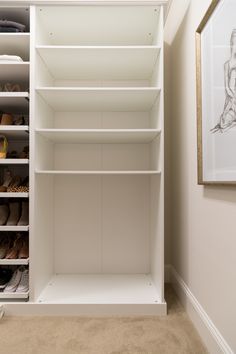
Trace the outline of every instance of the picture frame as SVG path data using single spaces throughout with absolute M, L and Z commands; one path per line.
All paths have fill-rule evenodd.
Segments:
M 236 7 L 236 0 L 213 0 L 198 28 L 196 32 L 196 65 L 197 97 L 197 139 L 198 161 L 198 184 L 203 185 L 232 185 L 236 184 L 236 23 L 235 19 Z

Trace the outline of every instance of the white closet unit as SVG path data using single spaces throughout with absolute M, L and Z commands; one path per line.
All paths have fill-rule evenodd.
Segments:
M 156 1 L 149 5 L 135 3 L 129 6 L 123 3 L 88 5 L 75 1 L 67 5 L 54 2 L 46 5 L 36 4 L 30 6 L 30 108 L 31 115 L 30 134 L 30 287 L 28 303 L 5 303 L 6 313 L 57 314 L 166 314 L 164 295 L 164 123 L 163 100 L 163 18 L 165 1 Z

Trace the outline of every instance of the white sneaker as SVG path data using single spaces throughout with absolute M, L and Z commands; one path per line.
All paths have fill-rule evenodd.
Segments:
M 12 278 L 11 279 L 8 283 L 4 290 L 4 292 L 9 293 L 15 292 L 21 280 L 22 275 L 24 271 L 24 268 L 18 268 L 13 274 Z
M 25 293 L 29 291 L 29 273 L 28 269 L 25 269 L 22 274 L 20 282 L 16 290 L 16 293 Z

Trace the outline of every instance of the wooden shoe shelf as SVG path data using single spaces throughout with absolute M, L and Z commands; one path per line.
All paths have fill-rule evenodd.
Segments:
M 22 92 L 0 92 L 0 103 L 1 111 L 10 114 L 29 115 L 29 106 L 30 92 L 26 91 L 30 85 L 30 30 L 29 26 L 30 18 L 30 10 L 29 6 L 24 7 L 4 6 L 0 8 L 1 17 L 26 24 L 26 28 L 27 32 L 23 33 L 0 33 L 0 55 L 16 55 L 22 58 L 22 62 L 0 62 L 0 85 L 2 86 L 7 83 L 18 84 L 22 88 Z M 29 125 L 0 125 L 0 134 L 7 138 L 9 148 L 8 151 L 15 150 L 20 153 L 25 145 L 29 145 Z M 4 172 L 7 168 L 14 174 L 18 175 L 23 178 L 29 174 L 29 159 L 11 158 L 0 159 L 0 168 L 1 178 L 3 178 Z M 29 193 L 0 192 L 0 202 L 20 201 L 29 199 Z M 0 297 L 1 301 L 27 301 L 29 297 L 29 292 L 21 293 L 14 292 L 10 293 L 0 292 Z M 0 225 L 0 243 L 2 238 L 8 231 L 11 236 L 16 232 L 29 232 L 29 225 L 25 226 L 14 226 Z M 14 267 L 23 265 L 29 266 L 29 258 L 27 259 L 0 259 L 0 267 Z
M 151 315 L 166 314 L 166 303 L 164 297 L 164 138 L 163 77 L 163 31 L 165 6 L 168 0 L 154 1 L 148 5 L 138 0 L 131 5 L 122 2 L 88 5 L 73 1 L 68 5 L 55 1 L 44 4 L 35 2 L 29 6 L 30 35 L 22 41 L 22 46 L 30 50 L 30 56 L 25 52 L 24 71 L 29 66 L 30 90 L 29 96 L 30 116 L 29 134 L 30 142 L 30 191 L 29 195 L 30 207 L 30 286 L 28 304 L 4 302 L 6 313 L 15 311 L 19 314 L 100 315 Z M 20 78 L 20 65 L 13 70 Z M 22 100 L 22 110 L 27 110 L 26 101 Z M 26 134 L 23 128 L 18 134 Z

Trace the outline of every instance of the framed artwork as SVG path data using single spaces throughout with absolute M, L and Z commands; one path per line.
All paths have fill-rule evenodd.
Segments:
M 198 138 L 198 184 L 236 184 L 236 0 L 213 0 L 196 33 L 197 86 L 197 116 Z

